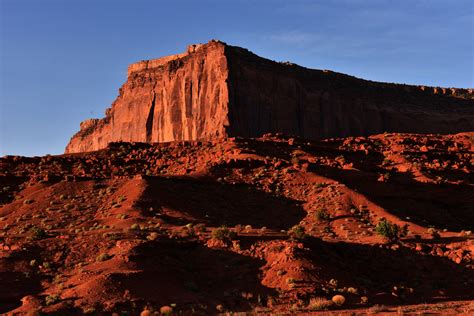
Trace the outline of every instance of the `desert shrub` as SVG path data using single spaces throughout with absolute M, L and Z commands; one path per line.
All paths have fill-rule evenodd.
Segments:
M 56 303 L 60 301 L 60 297 L 56 294 L 51 294 L 53 295 L 48 295 L 45 299 L 45 303 L 47 306 L 56 304 Z
M 46 231 L 39 227 L 35 226 L 33 226 L 29 231 L 29 238 L 32 240 L 39 240 L 47 237 L 47 235 Z
M 112 257 L 111 256 L 105 253 L 103 253 L 101 254 L 96 257 L 96 261 L 100 262 L 108 260 Z
M 308 309 L 309 309 L 313 311 L 317 311 L 326 310 L 330 308 L 334 303 L 334 302 L 323 297 L 318 297 L 314 298 L 311 298 L 309 302 Z
M 318 221 L 329 221 L 330 219 L 330 215 L 326 209 L 319 209 L 316 213 L 316 217 Z
M 323 229 L 323 232 L 328 234 L 332 234 L 334 233 L 330 225 L 326 225 Z
M 427 232 L 431 235 L 432 238 L 436 239 L 440 238 L 440 234 L 439 234 L 438 230 L 437 230 L 434 228 L 428 228 Z
M 225 241 L 230 241 L 236 237 L 236 236 L 235 232 L 230 231 L 227 227 L 224 226 L 213 230 L 212 235 L 213 238 L 218 240 Z
M 344 304 L 346 300 L 344 296 L 342 295 L 334 295 L 332 298 L 332 302 L 337 305 L 340 306 Z
M 389 241 L 393 242 L 406 235 L 408 229 L 408 225 L 404 225 L 402 228 L 398 225 L 391 222 L 385 219 L 381 219 L 375 228 L 376 233 L 380 235 Z
M 288 231 L 288 235 L 292 238 L 298 240 L 302 240 L 306 238 L 307 236 L 304 227 L 299 225 L 295 225 Z
M 291 277 L 290 277 L 286 279 L 287 284 L 294 284 L 296 281 L 296 279 Z
M 291 277 L 288 277 L 286 280 L 286 282 L 289 288 L 292 289 L 296 287 L 296 284 L 299 280 L 296 279 Z
M 323 188 L 328 186 L 328 184 L 324 182 L 320 183 L 316 183 L 315 186 L 317 188 Z

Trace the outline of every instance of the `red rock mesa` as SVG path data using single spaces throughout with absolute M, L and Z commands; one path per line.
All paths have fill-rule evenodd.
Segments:
M 159 142 L 220 138 L 228 136 L 256 137 L 269 132 L 278 132 L 310 139 L 331 137 L 362 136 L 386 132 L 435 133 L 447 134 L 474 130 L 474 89 L 437 88 L 373 82 L 330 71 L 309 69 L 290 63 L 281 63 L 262 58 L 244 49 L 213 40 L 206 44 L 189 46 L 185 53 L 136 63 L 129 66 L 127 82 L 119 89 L 119 95 L 102 119 L 92 119 L 82 122 L 78 133 L 73 136 L 66 148 L 66 153 L 92 151 L 104 148 L 112 141 Z

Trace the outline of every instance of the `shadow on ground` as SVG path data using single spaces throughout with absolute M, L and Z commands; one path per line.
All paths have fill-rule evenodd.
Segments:
M 474 229 L 474 193 L 471 186 L 463 185 L 422 183 L 413 179 L 409 173 L 399 173 L 393 174 L 388 182 L 377 181 L 379 174 L 354 170 L 346 170 L 324 166 L 313 166 L 309 169 L 318 174 L 341 182 L 360 193 L 389 212 L 403 219 L 409 217 L 411 222 L 427 227 L 432 226 L 441 229 L 445 228 L 452 231 L 469 230 Z
M 42 289 L 40 282 L 41 281 L 31 268 L 29 263 L 32 257 L 33 259 L 32 253 L 35 251 L 31 249 L 28 251 L 16 251 L 10 254 L 8 257 L 0 258 L 0 313 L 8 312 L 22 305 L 21 299 L 25 296 L 38 294 Z
M 322 277 L 329 280 L 333 278 L 339 281 L 338 287 L 354 287 L 360 290 L 365 289 L 371 299 L 371 303 L 396 304 L 421 303 L 446 300 L 469 300 L 474 299 L 474 271 L 462 264 L 457 264 L 444 257 L 424 255 L 407 248 L 402 248 L 395 250 L 374 246 L 341 242 L 335 243 L 328 243 L 316 238 L 309 238 L 306 243 L 309 248 L 306 252 L 311 261 L 322 268 L 320 272 Z M 409 293 L 408 288 L 412 288 L 414 293 Z
M 187 305 L 198 306 L 204 302 L 209 305 L 210 310 L 215 311 L 215 306 L 221 304 L 234 311 L 244 311 L 251 310 L 256 304 L 263 303 L 268 295 L 275 295 L 274 290 L 261 285 L 260 274 L 260 269 L 264 262 L 260 260 L 219 249 L 212 249 L 194 242 L 166 239 L 162 239 L 144 244 L 134 249 L 129 258 L 130 263 L 141 272 L 127 275 L 119 274 L 112 275 L 111 281 L 119 284 L 130 291 L 133 296 L 137 296 L 146 301 L 161 305 L 175 303 L 179 306 Z
M 287 229 L 300 222 L 306 213 L 297 201 L 274 195 L 258 190 L 246 184 L 238 184 L 234 185 L 187 177 L 161 178 L 156 177 L 147 180 L 147 187 L 144 193 L 143 198 L 139 205 L 145 208 L 152 207 L 158 209 L 164 209 L 163 213 L 169 217 L 183 218 L 197 222 L 204 222 L 216 227 L 222 225 L 233 226 L 238 224 L 256 227 L 265 227 L 273 229 Z

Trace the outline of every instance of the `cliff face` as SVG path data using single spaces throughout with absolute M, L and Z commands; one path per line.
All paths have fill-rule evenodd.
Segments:
M 228 69 L 224 51 L 225 46 L 218 42 L 211 42 L 205 46 L 191 45 L 186 53 L 162 58 L 156 60 L 139 62 L 129 66 L 127 82 L 122 86 L 118 97 L 112 105 L 106 112 L 106 118 L 99 120 L 89 120 L 82 123 L 80 131 L 73 136 L 66 149 L 66 153 L 89 151 L 97 150 L 106 147 L 109 142 L 117 141 L 160 142 L 220 137 L 225 136 L 225 128 L 227 124 L 228 92 L 227 87 Z
M 229 134 L 244 136 L 257 136 L 267 132 L 280 132 L 291 135 L 297 135 L 309 139 L 366 135 L 389 132 L 434 133 L 451 133 L 474 130 L 474 103 L 472 90 L 436 88 L 372 82 L 334 72 L 314 70 L 287 63 L 278 63 L 261 58 L 243 49 L 230 47 L 227 51 L 229 74 L 230 105 L 229 109 L 230 125 Z
M 326 137 L 375 134 L 384 132 L 451 133 L 474 130 L 474 103 L 472 90 L 423 87 L 372 82 L 333 72 L 307 69 L 293 64 L 274 62 L 257 56 L 244 49 L 227 45 L 221 42 L 211 41 L 206 45 L 191 45 L 185 53 L 132 64 L 128 70 L 128 79 L 121 89 L 118 97 L 103 119 L 88 120 L 82 123 L 80 131 L 74 135 L 66 148 L 66 153 L 99 150 L 113 141 L 160 142 L 216 138 L 228 136 L 259 136 L 264 133 L 279 132 L 311 139 Z

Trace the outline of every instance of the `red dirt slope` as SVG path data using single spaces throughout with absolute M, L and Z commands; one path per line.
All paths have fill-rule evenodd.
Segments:
M 54 312 L 62 315 L 107 312 L 149 315 L 168 312 L 205 315 L 223 312 L 257 312 L 261 313 L 335 311 L 342 314 L 437 311 L 445 313 L 473 313 L 474 273 L 472 262 L 474 247 L 473 132 L 454 135 L 385 134 L 376 136 L 330 139 L 312 142 L 275 135 L 252 139 L 238 138 L 209 142 L 188 142 L 155 144 L 131 143 L 112 143 L 105 149 L 97 152 L 28 158 L 8 156 L 0 159 L 0 244 L 0 312 Z M 376 233 L 376 227 L 382 218 L 400 226 L 408 225 L 407 234 L 391 243 Z

